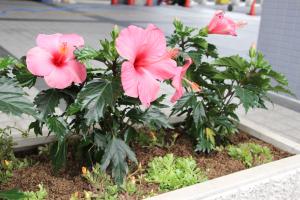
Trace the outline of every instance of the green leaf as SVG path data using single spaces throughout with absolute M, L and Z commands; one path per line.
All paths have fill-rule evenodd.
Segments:
M 270 90 L 274 92 L 279 93 L 279 92 L 288 94 L 295 97 L 295 94 L 291 92 L 288 88 L 286 88 L 281 85 L 277 85 L 273 87 L 272 86 Z
M 81 49 L 77 49 L 74 51 L 74 55 L 75 55 L 77 60 L 81 61 L 90 60 L 97 58 L 99 56 L 99 52 L 94 49 L 90 47 L 85 47 Z
M 249 63 L 243 58 L 237 55 L 233 56 L 227 57 L 225 57 L 217 59 L 213 64 L 214 65 L 221 66 L 230 67 L 234 68 L 239 71 L 244 71 L 248 68 L 250 67 L 250 63 Z
M 195 106 L 193 112 L 193 116 L 194 122 L 196 125 L 203 121 L 203 118 L 207 117 L 206 116 L 204 107 L 202 103 L 203 102 L 198 101 Z
M 236 88 L 235 86 L 236 95 L 240 100 L 246 112 L 250 109 L 248 108 L 252 108 L 258 105 L 259 97 L 252 91 L 248 89 L 237 86 Z
M 15 200 L 25 199 L 27 197 L 25 193 L 20 191 L 16 189 L 10 189 L 12 190 L 0 191 L 0 199 Z
M 41 120 L 37 120 L 35 121 L 30 123 L 29 128 L 29 130 L 33 129 L 35 134 L 38 135 L 43 135 L 42 132 L 43 122 L 39 121 Z
M 55 144 L 51 146 L 51 149 L 50 154 L 51 152 L 52 165 L 54 166 L 54 170 L 57 171 L 66 163 L 67 155 L 67 148 L 66 137 L 69 132 L 68 126 L 66 122 L 61 118 L 57 117 L 49 117 L 47 121 L 47 125 L 49 130 L 55 134 L 58 140 Z
M 126 162 L 126 158 L 127 158 L 137 164 L 137 160 L 135 154 L 130 148 L 123 140 L 113 137 L 107 146 L 101 162 L 102 163 L 101 168 L 105 171 L 111 163 L 112 165 L 112 175 L 118 185 L 122 185 L 125 177 L 128 172 L 128 166 Z
M 94 134 L 94 143 L 97 147 L 99 149 L 105 149 L 105 148 L 107 144 L 107 137 L 106 139 L 105 135 L 101 134 L 99 131 L 95 131 Z
M 23 67 L 18 67 L 13 69 L 13 71 L 12 71 L 15 76 L 16 79 L 22 87 L 28 87 L 30 88 L 34 86 L 36 82 L 37 78 L 37 77 L 30 73 L 25 66 L 21 66 Z
M 0 70 L 6 69 L 10 66 L 14 64 L 15 64 L 16 60 L 15 58 L 8 56 L 4 57 L 1 57 L 0 60 Z
M 81 110 L 82 110 L 86 109 L 85 118 L 87 119 L 87 123 L 89 124 L 100 121 L 98 120 L 103 117 L 107 106 L 113 106 L 114 98 L 113 84 L 111 81 L 105 80 L 96 80 L 86 84 L 83 89 L 82 89 L 78 95 L 77 99 L 79 104 L 81 104 Z
M 54 89 L 47 89 L 49 90 L 44 90 L 42 91 L 35 97 L 34 102 L 37 106 L 38 110 L 40 111 L 40 115 L 42 119 L 45 119 L 49 114 L 53 114 L 55 112 L 55 108 L 58 106 L 61 95 L 58 90 Z
M 61 118 L 59 117 L 54 116 L 47 119 L 47 125 L 51 133 L 52 131 L 56 136 L 59 142 L 63 142 L 65 139 L 65 138 L 69 131 L 67 123 Z
M 172 113 L 176 113 L 184 109 L 185 108 L 189 107 L 193 107 L 195 104 L 197 100 L 197 99 L 194 93 L 187 93 L 179 99 L 174 106 Z
M 54 171 L 56 172 L 64 166 L 66 162 L 67 158 L 67 143 L 65 140 L 61 142 L 60 141 L 56 142 L 55 143 L 51 145 L 50 153 L 53 167 L 54 167 Z
M 142 115 L 141 120 L 145 123 L 143 124 L 148 125 L 153 128 L 172 128 L 172 126 L 170 125 L 166 116 L 161 110 L 153 106 L 152 106 Z
M 126 129 L 124 136 L 124 140 L 127 144 L 133 140 L 138 134 L 136 130 L 132 127 L 128 127 L 130 128 Z
M 271 71 L 267 74 L 279 83 L 286 86 L 288 85 L 288 81 L 284 75 L 273 70 L 269 70 Z
M 205 129 L 206 138 L 211 144 L 215 145 L 215 138 L 216 134 L 215 133 L 212 129 L 208 128 Z
M 33 104 L 25 97 L 27 96 L 23 90 L 16 85 L 16 83 L 11 80 L 7 78 L 2 77 L 1 79 L 0 77 L 0 111 L 8 114 L 12 114 L 20 116 L 20 115 L 24 113 L 30 115 L 35 116 L 35 112 Z

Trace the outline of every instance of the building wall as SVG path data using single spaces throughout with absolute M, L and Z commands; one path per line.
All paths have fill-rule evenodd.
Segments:
M 286 75 L 289 81 L 290 89 L 295 93 L 298 98 L 300 98 L 300 0 L 265 0 L 263 4 L 261 19 L 260 30 L 258 42 L 258 48 L 263 52 L 270 63 L 275 69 Z

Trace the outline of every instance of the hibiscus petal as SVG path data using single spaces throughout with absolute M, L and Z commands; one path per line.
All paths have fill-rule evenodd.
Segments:
M 66 43 L 68 48 L 68 52 L 67 57 L 70 58 L 74 58 L 74 57 L 73 53 L 76 48 L 76 47 L 80 47 L 84 45 L 84 39 L 80 35 L 74 34 L 65 34 L 61 36 L 59 40 L 60 44 Z
M 116 48 L 118 52 L 122 57 L 131 61 L 135 61 L 136 56 L 140 50 L 144 45 L 146 41 L 145 40 L 145 30 L 141 28 L 132 25 L 127 28 L 123 29 L 116 40 Z
M 71 85 L 73 81 L 73 77 L 68 68 L 64 67 L 59 67 L 61 68 L 57 68 L 50 73 L 49 75 L 44 77 L 45 81 L 46 82 L 48 86 L 52 88 L 63 89 L 70 86 Z
M 143 73 L 139 73 L 138 88 L 139 99 L 140 99 L 142 103 L 145 107 L 149 107 L 151 102 L 155 100 L 156 100 L 160 88 L 159 83 L 150 73 L 145 70 L 144 71 Z
M 175 76 L 177 65 L 176 61 L 173 60 L 169 58 L 166 58 L 154 63 L 152 63 L 143 67 L 143 68 L 151 73 L 155 78 L 156 79 L 160 80 L 164 80 L 169 79 Z
M 224 12 L 221 10 L 217 10 L 219 11 L 216 11 L 208 26 L 208 28 L 209 32 L 210 32 L 215 29 L 221 19 L 222 20 L 224 17 Z
M 174 94 L 171 98 L 171 102 L 174 103 L 175 102 L 182 97 L 183 93 L 183 90 L 181 86 L 178 91 L 177 89 Z
M 46 50 L 39 47 L 34 47 L 27 52 L 26 59 L 27 69 L 33 74 L 37 76 L 44 76 L 48 75 L 56 68 L 54 64 L 52 62 L 52 55 L 47 51 Z
M 122 85 L 126 95 L 130 96 L 131 97 L 138 97 L 138 75 L 132 63 L 128 62 L 124 62 L 122 65 L 121 74 L 121 79 Z
M 187 70 L 192 63 L 192 59 L 190 58 L 188 58 L 183 66 L 184 67 L 177 67 L 175 72 L 176 74 L 172 80 L 172 85 L 176 90 L 174 94 L 171 99 L 172 104 L 173 103 L 182 97 L 182 96 L 184 92 L 182 85 L 182 79 L 185 75 Z
M 84 41 L 83 37 L 79 36 L 81 35 L 73 34 L 65 34 L 61 36 L 59 40 L 60 43 L 65 43 L 63 42 L 69 43 L 67 44 L 74 47 L 79 47 L 84 45 Z
M 177 90 L 179 90 L 182 86 L 182 67 L 177 67 L 175 71 L 176 75 L 173 77 L 172 82 L 172 86 Z
M 58 52 L 57 51 L 58 49 L 60 44 L 59 41 L 62 34 L 58 33 L 50 35 L 43 34 L 39 34 L 36 39 L 37 46 L 46 50 L 52 53 Z
M 149 24 L 147 28 L 146 29 L 146 33 L 145 37 L 147 41 L 145 49 L 144 48 L 145 52 L 144 55 L 148 57 L 148 59 L 151 58 L 156 59 L 157 57 L 161 57 L 165 55 L 167 51 L 166 50 L 166 40 L 163 32 L 153 24 Z
M 70 72 L 73 78 L 73 82 L 77 83 L 81 83 L 85 81 L 87 75 L 85 66 L 81 63 L 75 60 L 70 60 L 64 67 Z

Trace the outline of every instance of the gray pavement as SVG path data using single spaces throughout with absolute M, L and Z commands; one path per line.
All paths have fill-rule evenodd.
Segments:
M 29 48 L 35 46 L 35 37 L 40 33 L 44 33 L 48 34 L 60 32 L 61 33 L 76 33 L 82 35 L 85 39 L 86 45 L 97 47 L 99 39 L 102 39 L 108 36 L 110 31 L 115 24 L 122 28 L 132 24 L 140 26 L 145 26 L 149 23 L 153 23 L 160 27 L 168 36 L 173 31 L 171 21 L 176 17 L 180 19 L 186 24 L 193 26 L 201 27 L 207 25 L 215 10 L 205 7 L 197 6 L 190 8 L 186 8 L 175 6 L 146 7 L 142 6 L 112 6 L 105 4 L 75 4 L 69 5 L 53 6 L 31 1 L 5 0 L 0 0 L 0 56 L 8 52 L 17 57 L 24 55 Z M 227 12 L 228 16 L 236 20 L 244 20 L 249 23 L 246 27 L 238 31 L 238 37 L 213 35 L 209 36 L 208 40 L 216 44 L 221 55 L 226 55 L 237 54 L 246 55 L 252 42 L 257 42 L 260 17 L 256 16 L 249 16 L 243 13 Z M 299 129 L 300 114 L 276 105 L 269 111 L 263 111 L 259 110 L 249 113 L 245 117 L 241 112 L 240 116 L 246 118 L 273 130 L 294 140 L 300 141 Z M 0 115 L 0 128 L 9 125 L 14 125 L 25 129 L 31 119 L 22 119 Z M 38 90 L 30 90 L 29 94 L 35 94 Z M 166 87 L 163 89 L 170 93 L 172 92 Z

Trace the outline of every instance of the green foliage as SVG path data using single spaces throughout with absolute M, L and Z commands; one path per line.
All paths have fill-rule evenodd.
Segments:
M 246 167 L 250 167 L 258 165 L 269 162 L 273 160 L 273 157 L 271 152 L 269 148 L 253 143 L 243 143 L 245 144 L 240 144 L 237 146 L 229 146 L 227 149 L 229 155 L 234 159 L 242 161 L 243 163 Z
M 81 105 L 81 110 L 86 109 L 85 118 L 87 119 L 87 123 L 90 124 L 94 122 L 99 122 L 99 121 L 104 115 L 107 106 L 111 106 L 112 108 L 114 97 L 113 83 L 112 81 L 104 80 L 98 80 L 87 83 L 83 88 L 78 95 L 78 104 Z
M 184 114 L 186 118 L 184 124 L 189 133 L 196 140 L 196 151 L 209 152 L 219 145 L 226 145 L 229 136 L 237 131 L 237 122 L 239 119 L 235 112 L 239 105 L 243 105 L 246 112 L 251 108 L 266 108 L 265 101 L 268 100 L 267 93 L 271 91 L 291 94 L 287 87 L 288 83 L 282 74 L 275 72 L 260 52 L 258 52 L 253 48 L 249 50 L 249 60 L 236 55 L 227 57 L 219 57 L 215 46 L 206 41 L 207 33 L 207 29 L 198 29 L 185 26 L 179 21 L 175 20 L 173 24 L 175 29 L 173 33 L 168 39 L 168 44 L 173 47 L 179 48 L 181 53 L 177 58 L 178 65 L 182 65 L 185 56 L 187 55 L 191 57 L 193 61 L 186 74 L 186 78 L 202 87 L 202 92 L 193 90 L 189 84 L 185 85 L 186 94 L 178 101 L 173 108 L 172 114 L 180 115 Z M 240 101 L 233 101 L 237 99 Z
M 26 194 L 25 196 L 24 192 L 20 192 L 19 190 L 13 189 L 12 190 L 2 191 L 0 191 L 0 197 L 1 199 L 10 200 L 17 200 L 24 199 L 26 198 Z
M 13 149 L 13 144 L 14 146 L 13 140 L 11 134 L 12 129 L 16 130 L 22 133 L 24 132 L 20 130 L 15 128 L 9 127 L 5 127 L 7 128 L 0 129 L 0 184 L 8 181 L 13 175 L 13 170 L 22 168 L 27 167 L 30 165 L 30 161 L 25 158 L 26 159 L 17 159 L 14 154 Z
M 83 167 L 82 170 L 83 172 L 83 176 L 93 188 L 97 189 L 97 193 L 87 192 L 85 192 L 85 199 L 88 199 L 88 197 L 92 197 L 97 199 L 110 200 L 116 200 L 118 199 L 118 195 L 119 189 L 117 185 L 114 185 L 110 177 L 102 170 L 100 165 L 96 163 L 95 167 L 94 165 L 91 171 L 90 171 Z
M 127 158 L 137 164 L 136 156 L 135 155 L 129 147 L 124 141 L 117 138 L 112 138 L 112 139 L 106 147 L 105 150 L 101 163 L 102 163 L 101 166 L 103 170 L 106 170 L 109 165 L 112 164 L 113 168 L 112 169 L 112 175 L 114 178 L 116 183 L 120 184 L 121 185 L 124 181 L 125 176 L 128 172 L 128 166 L 125 160 Z
M 20 116 L 22 114 L 35 115 L 35 112 L 33 108 L 33 104 L 24 96 L 27 96 L 25 92 L 13 81 L 9 79 L 4 77 L 0 77 L 0 111 L 8 114 L 12 114 Z
M 191 185 L 207 180 L 206 176 L 197 166 L 196 162 L 193 158 L 189 157 L 189 158 L 176 157 L 172 154 L 168 154 L 163 157 L 156 157 L 148 163 L 148 167 L 146 175 L 146 181 L 159 184 L 160 190 L 167 191 L 176 189 Z
M 38 186 L 39 190 L 35 192 L 31 191 L 27 191 L 23 193 L 26 195 L 26 199 L 25 197 L 24 200 L 44 200 L 46 199 L 48 194 L 46 189 L 44 188 L 43 184 L 39 184 Z
M 0 197 L 1 199 L 14 200 L 44 200 L 46 199 L 48 194 L 45 188 L 44 188 L 42 184 L 39 184 L 38 186 L 39 190 L 35 192 L 31 191 L 22 192 L 18 190 L 14 189 L 6 191 L 0 191 Z

